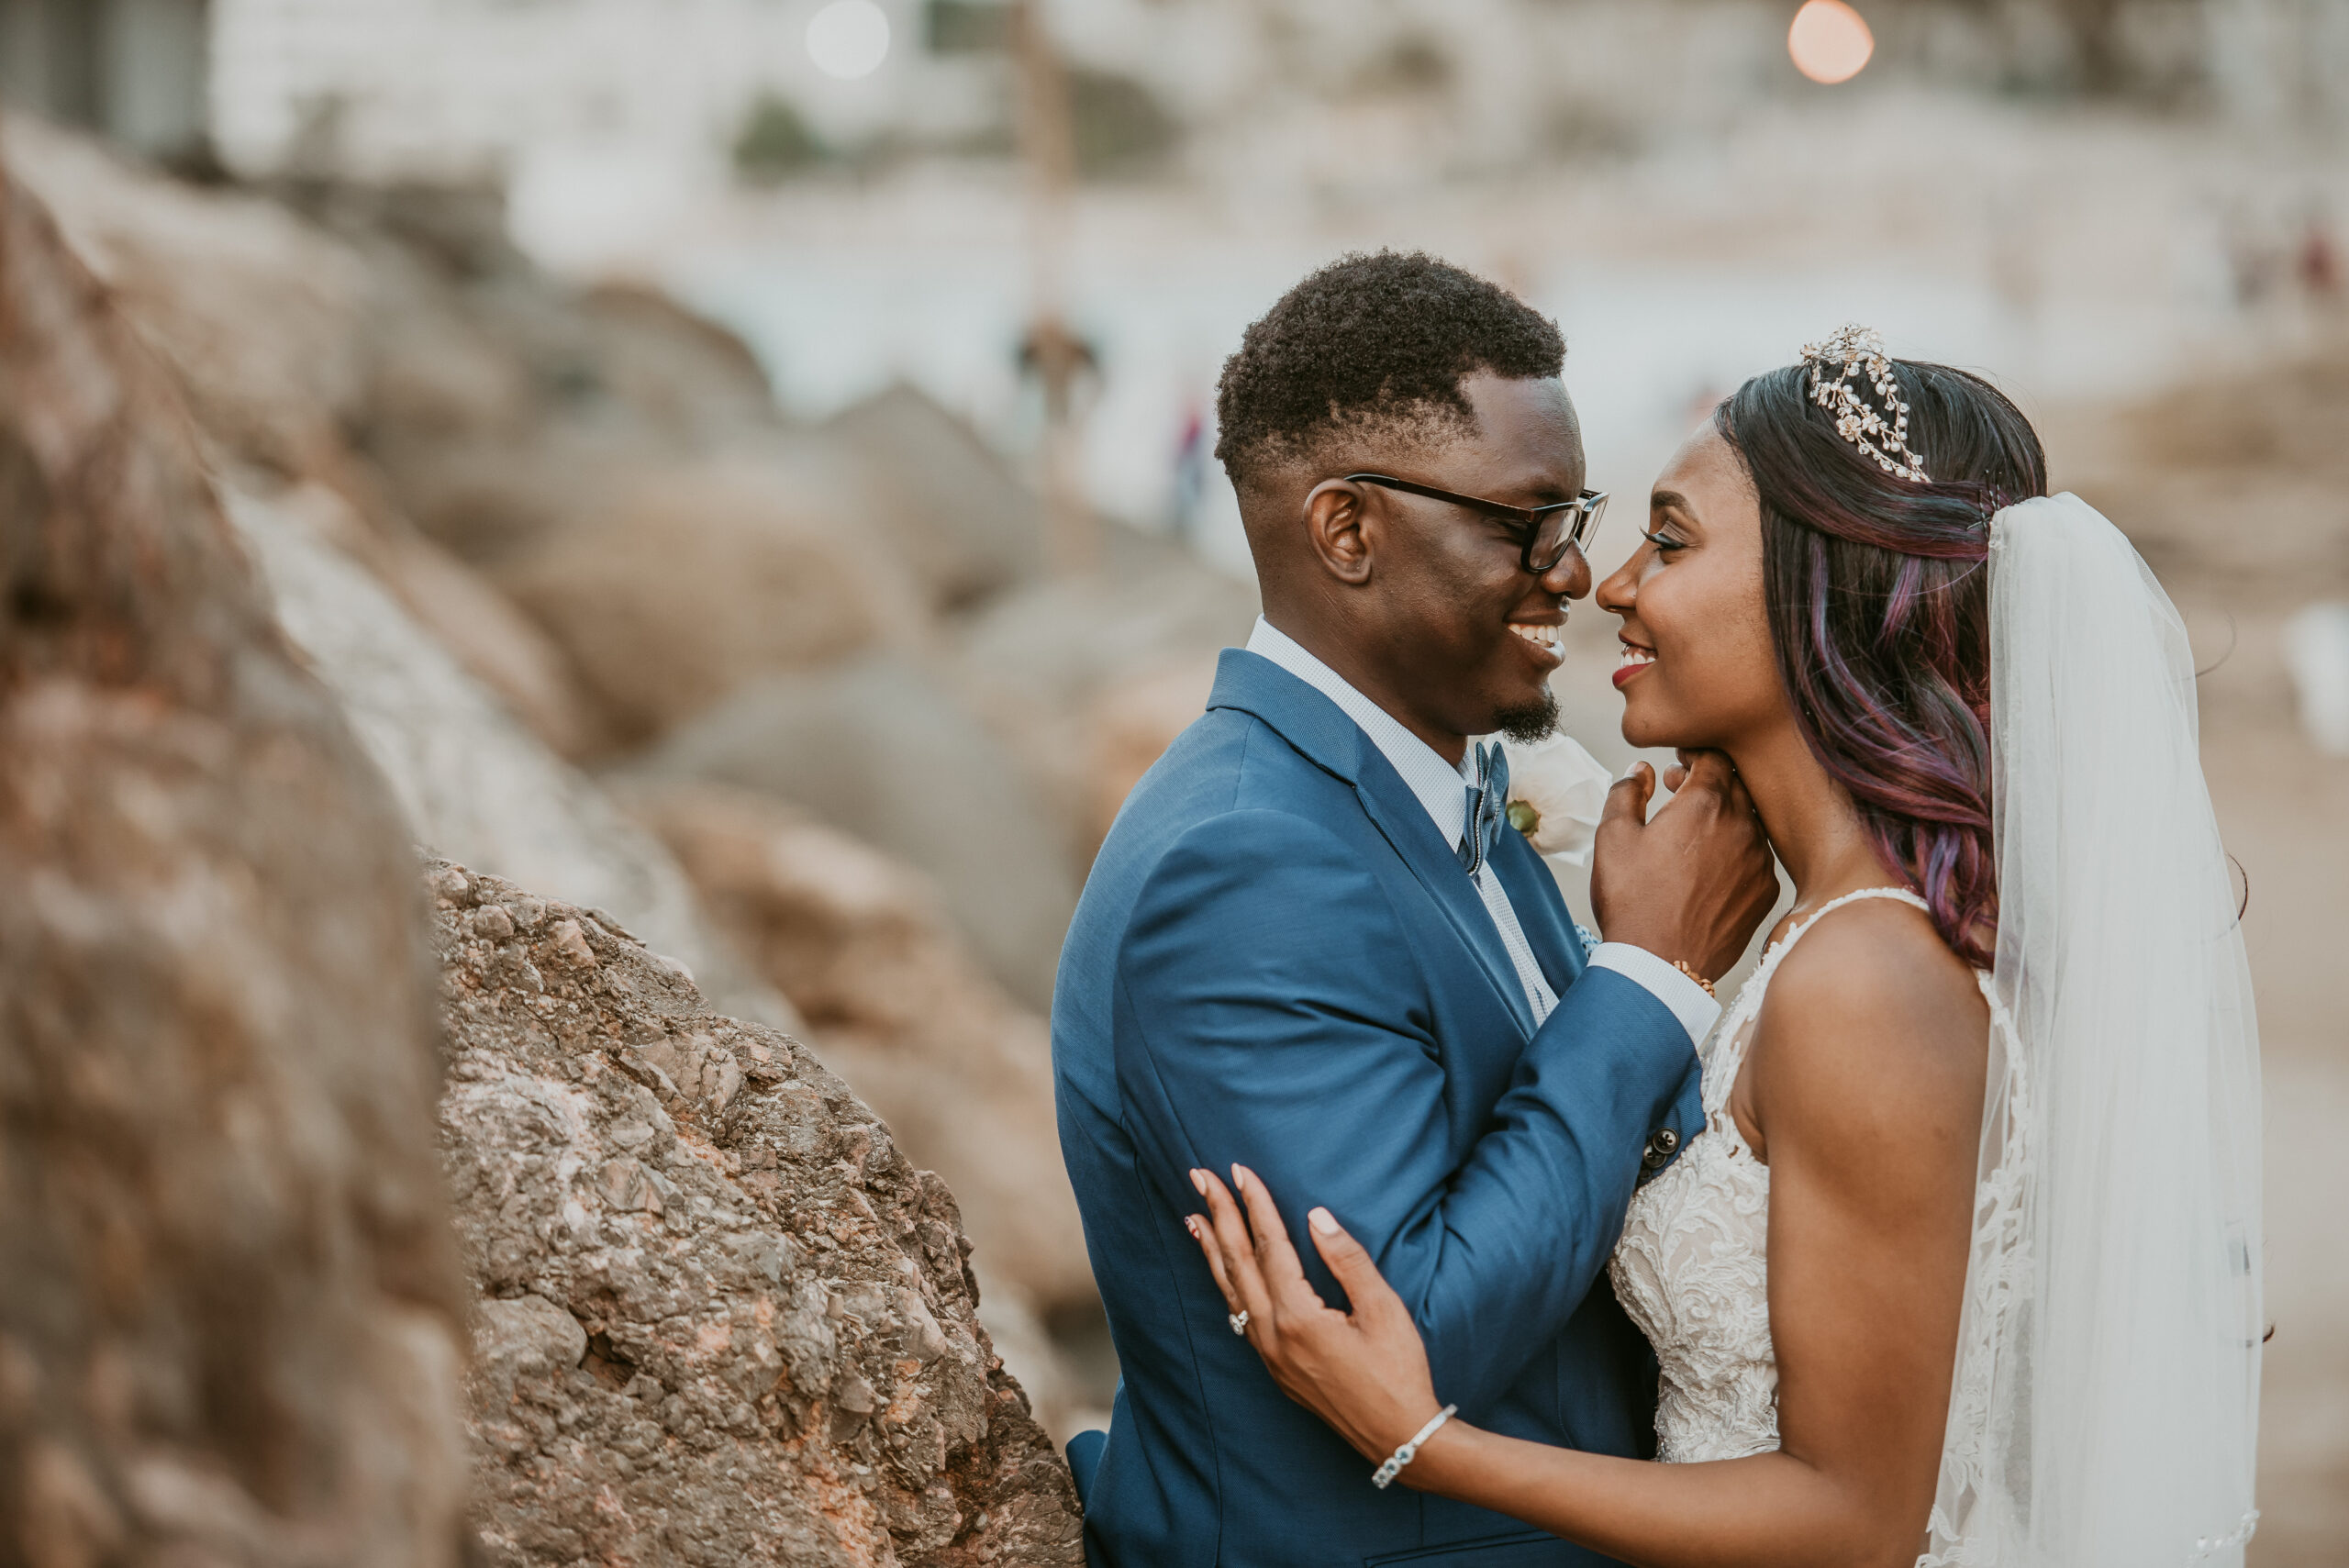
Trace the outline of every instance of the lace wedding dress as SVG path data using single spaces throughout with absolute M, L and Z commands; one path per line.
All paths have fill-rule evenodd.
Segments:
M 1618 1298 L 1658 1354 L 1662 1373 L 1657 1421 L 1660 1459 L 1679 1463 L 1738 1458 L 1777 1448 L 1776 1368 L 1766 1293 L 1768 1170 L 1749 1149 L 1729 1109 L 1730 1096 L 1752 1040 L 1771 976 L 1803 934 L 1831 912 L 1864 899 L 1890 899 L 1924 908 L 1923 900 L 1907 889 L 1870 888 L 1831 901 L 1769 948 L 1700 1052 L 1706 1123 L 1678 1161 L 1636 1192 L 1609 1270 Z M 1994 1028 L 2008 1036 L 2012 1030 L 1986 975 L 1980 979 L 1993 1008 Z
M 2236 897 L 2199 762 L 2194 665 L 2182 621 L 2122 533 L 2068 494 L 2001 509 L 1990 528 L 1992 787 L 2000 902 L 1995 969 L 1979 978 L 1993 1018 L 1971 1246 L 1940 1473 L 1918 1568 L 2240 1568 L 2253 1529 L 2262 1312 L 2258 1040 Z M 1727 1107 L 1772 975 L 1809 927 L 1853 897 L 1922 902 L 1903 889 L 1870 889 L 1831 903 L 1770 949 L 1701 1053 L 1706 1125 L 1675 1162 L 1635 1193 L 1609 1273 L 1619 1297 L 1661 1361 L 1660 1457 L 1682 1462 L 1737 1458 L 1777 1448 L 1776 1373 L 1766 1297 L 1769 1173 L 1746 1145 Z

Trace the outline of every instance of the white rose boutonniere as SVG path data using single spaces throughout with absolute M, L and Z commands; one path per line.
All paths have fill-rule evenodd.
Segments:
M 1530 744 L 1503 740 L 1510 773 L 1506 815 L 1511 826 L 1523 833 L 1538 854 L 1584 868 L 1588 865 L 1597 826 L 1601 817 L 1612 777 L 1580 743 L 1560 733 Z

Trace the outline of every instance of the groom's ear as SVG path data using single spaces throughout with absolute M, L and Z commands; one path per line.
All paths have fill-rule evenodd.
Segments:
M 1372 505 L 1367 488 L 1350 481 L 1332 479 L 1316 485 L 1305 499 L 1304 507 L 1308 543 L 1325 571 L 1351 586 L 1367 584 L 1372 573 L 1372 554 L 1377 526 L 1371 514 Z

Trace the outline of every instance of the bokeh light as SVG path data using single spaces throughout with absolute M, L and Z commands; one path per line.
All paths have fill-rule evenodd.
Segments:
M 891 41 L 887 17 L 874 0 L 837 0 L 822 7 L 809 21 L 805 42 L 811 61 L 826 76 L 852 81 L 871 74 L 885 60 Z
M 1841 83 L 1857 74 L 1873 56 L 1874 38 L 1865 19 L 1844 0 L 1808 0 L 1795 17 L 1788 35 L 1788 50 L 1797 68 L 1811 81 L 1828 84 Z

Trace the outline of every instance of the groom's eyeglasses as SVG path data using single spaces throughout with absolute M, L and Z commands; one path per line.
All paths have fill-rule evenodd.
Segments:
M 1520 544 L 1520 562 L 1524 571 L 1538 577 L 1556 568 L 1571 549 L 1586 553 L 1609 502 L 1609 493 L 1585 489 L 1575 500 L 1529 508 L 1450 492 L 1421 484 L 1374 473 L 1357 473 L 1343 476 L 1348 482 L 1377 485 L 1470 508 L 1508 523 Z

